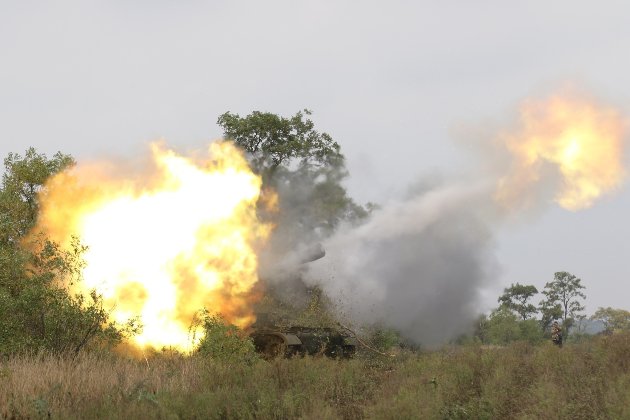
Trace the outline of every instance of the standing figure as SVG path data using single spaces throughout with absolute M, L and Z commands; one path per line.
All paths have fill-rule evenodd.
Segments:
M 562 346 L 562 330 L 557 321 L 556 321 L 552 323 L 551 332 L 551 336 L 552 342 L 556 345 L 561 348 Z

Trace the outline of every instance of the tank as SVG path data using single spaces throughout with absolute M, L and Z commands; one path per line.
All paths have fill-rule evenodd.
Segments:
M 254 327 L 254 331 L 250 335 L 258 352 L 265 358 L 270 359 L 278 357 L 286 357 L 310 355 L 323 355 L 331 358 L 348 359 L 353 357 L 356 352 L 357 341 L 354 337 L 333 328 L 294 326 L 283 328 L 276 328 L 269 326 L 263 327 Z
M 259 313 L 253 326 L 253 330 L 250 334 L 256 349 L 264 358 L 270 359 L 278 357 L 286 357 L 310 355 L 324 355 L 328 357 L 348 359 L 354 356 L 358 343 L 356 339 L 343 331 L 327 327 L 289 326 L 279 326 L 284 323 L 273 322 L 269 313 Z M 321 244 L 317 243 L 301 251 L 300 264 L 305 264 L 325 257 L 325 251 Z

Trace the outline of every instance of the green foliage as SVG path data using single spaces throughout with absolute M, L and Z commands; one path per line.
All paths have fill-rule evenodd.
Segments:
M 316 131 L 313 122 L 308 117 L 312 112 L 305 110 L 289 118 L 285 118 L 275 114 L 255 111 L 245 117 L 227 112 L 219 117 L 217 124 L 223 128 L 225 138 L 232 140 L 247 153 L 253 168 L 262 176 L 264 185 L 277 191 L 280 196 L 280 210 L 278 215 L 285 223 L 275 231 L 278 236 L 297 238 L 312 235 L 319 229 L 329 234 L 342 220 L 359 220 L 367 216 L 369 210 L 358 205 L 349 197 L 340 182 L 348 175 L 339 145 L 329 134 Z
M 544 337 L 541 331 L 540 326 L 538 321 L 534 319 L 526 319 L 528 320 L 519 321 L 520 339 L 527 342 L 531 344 L 535 344 L 539 343 L 543 341 Z
M 532 304 L 528 303 L 529 299 L 539 292 L 534 285 L 523 285 L 516 283 L 507 288 L 504 289 L 504 293 L 498 299 L 500 304 L 514 311 L 520 315 L 523 320 L 525 320 L 538 312 L 537 308 Z
M 48 159 L 45 154 L 38 154 L 34 148 L 29 148 L 23 157 L 18 154 L 10 153 L 4 160 L 5 170 L 2 180 L 2 187 L 0 191 L 0 246 L 16 245 L 19 240 L 26 235 L 36 222 L 39 208 L 38 195 L 47 179 L 52 175 L 74 164 L 73 157 L 59 153 L 55 154 L 52 159 Z
M 253 341 L 235 326 L 228 323 L 219 315 L 210 314 L 207 310 L 203 310 L 199 314 L 196 320 L 193 324 L 192 328 L 201 327 L 204 334 L 197 348 L 198 353 L 206 357 L 217 360 L 229 362 L 244 363 L 242 362 L 250 363 L 258 358 L 254 346 Z
M 489 318 L 483 317 L 479 319 L 476 335 L 484 344 L 499 345 L 506 345 L 515 341 L 525 341 L 534 344 L 542 341 L 543 337 L 537 321 L 533 319 L 528 319 L 524 320 L 520 319 L 507 307 L 502 306 L 491 313 Z
M 540 310 L 543 316 L 542 321 L 543 328 L 546 329 L 552 321 L 559 319 L 563 320 L 562 327 L 567 335 L 578 314 L 586 308 L 581 304 L 580 299 L 586 299 L 585 294 L 581 291 L 586 288 L 581 284 L 581 279 L 567 272 L 555 272 L 553 281 L 546 283 L 543 293 L 546 297 L 540 304 Z
M 116 344 L 124 337 L 138 330 L 137 321 L 131 319 L 127 325 L 117 325 L 108 321 L 108 313 L 102 304 L 102 299 L 94 293 L 87 296 L 72 294 L 70 286 L 81 281 L 84 264 L 82 256 L 87 249 L 74 237 L 69 249 L 63 249 L 42 235 L 31 232 L 36 223 L 39 210 L 38 194 L 43 190 L 46 180 L 55 173 L 73 164 L 72 157 L 58 153 L 51 159 L 30 148 L 23 157 L 11 153 L 5 160 L 5 171 L 0 192 L 0 353 L 17 353 L 45 349 L 55 352 L 78 352 L 83 348 Z
M 549 328 L 553 321 L 561 319 L 563 314 L 562 307 L 559 303 L 546 300 L 540 301 L 539 309 L 541 316 L 540 322 L 543 331 L 545 331 Z
M 12 353 L 45 349 L 55 352 L 71 352 L 76 353 L 85 348 L 91 347 L 112 346 L 138 331 L 137 320 L 130 320 L 126 325 L 118 325 L 108 320 L 109 313 L 103 306 L 101 297 L 94 292 L 87 296 L 71 293 L 69 286 L 82 280 L 81 273 L 84 264 L 82 258 L 85 247 L 81 246 L 75 237 L 71 250 L 64 250 L 40 236 L 30 245 L 32 249 L 24 277 L 14 279 L 13 290 L 0 289 L 0 352 Z
M 227 112 L 220 116 L 217 124 L 223 128 L 225 137 L 232 140 L 251 155 L 255 169 L 262 174 L 272 172 L 281 165 L 289 166 L 296 160 L 302 165 L 312 165 L 324 167 L 334 167 L 342 164 L 343 156 L 340 152 L 340 146 L 326 133 L 320 133 L 314 130 L 314 123 L 309 119 L 303 117 L 311 115 L 310 111 L 306 109 L 289 118 L 284 118 L 272 113 L 255 111 L 243 118 L 238 115 Z
M 386 352 L 392 349 L 400 346 L 402 342 L 402 338 L 399 332 L 390 328 L 376 328 L 370 334 L 367 341 L 375 348 L 383 352 Z
M 619 309 L 614 309 L 610 307 L 603 308 L 599 307 L 597 311 L 589 319 L 601 321 L 604 325 L 605 331 L 607 333 L 612 333 L 630 329 L 630 311 Z

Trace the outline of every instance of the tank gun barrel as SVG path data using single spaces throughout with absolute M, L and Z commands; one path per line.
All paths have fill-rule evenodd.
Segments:
M 324 257 L 326 253 L 321 243 L 316 244 L 311 246 L 303 253 L 301 260 L 302 265 L 303 264 L 315 261 L 320 259 Z

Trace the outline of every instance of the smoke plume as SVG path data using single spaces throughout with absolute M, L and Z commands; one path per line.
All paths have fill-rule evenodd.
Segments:
M 328 295 L 340 297 L 340 306 L 351 320 L 362 325 L 374 324 L 395 329 L 416 342 L 430 345 L 441 343 L 467 331 L 470 322 L 480 311 L 478 304 L 481 289 L 496 277 L 497 267 L 492 251 L 493 242 L 491 230 L 487 219 L 491 212 L 487 205 L 491 190 L 484 186 L 440 185 L 422 194 L 400 201 L 387 204 L 366 223 L 358 228 L 343 228 L 325 242 L 327 257 L 310 265 L 308 281 L 321 286 Z
M 491 167 L 508 169 L 504 173 L 494 172 L 485 182 L 488 172 L 467 178 L 478 181 L 445 182 L 397 201 L 386 203 L 359 227 L 344 226 L 324 241 L 327 257 L 310 264 L 306 280 L 310 284 L 319 286 L 337 302 L 343 313 L 358 325 L 376 325 L 393 328 L 414 341 L 426 345 L 440 344 L 471 330 L 474 320 L 481 312 L 481 294 L 484 288 L 495 283 L 500 270 L 493 252 L 493 230 L 498 229 L 506 217 L 517 218 L 528 208 L 541 208 L 554 202 L 571 211 L 589 207 L 602 195 L 615 190 L 620 185 L 624 172 L 622 163 L 625 125 L 618 112 L 589 99 L 571 94 L 558 94 L 544 100 L 528 101 L 521 107 L 518 125 L 496 135 L 487 142 L 500 149 L 491 156 L 508 156 L 508 161 L 501 164 L 492 161 Z

